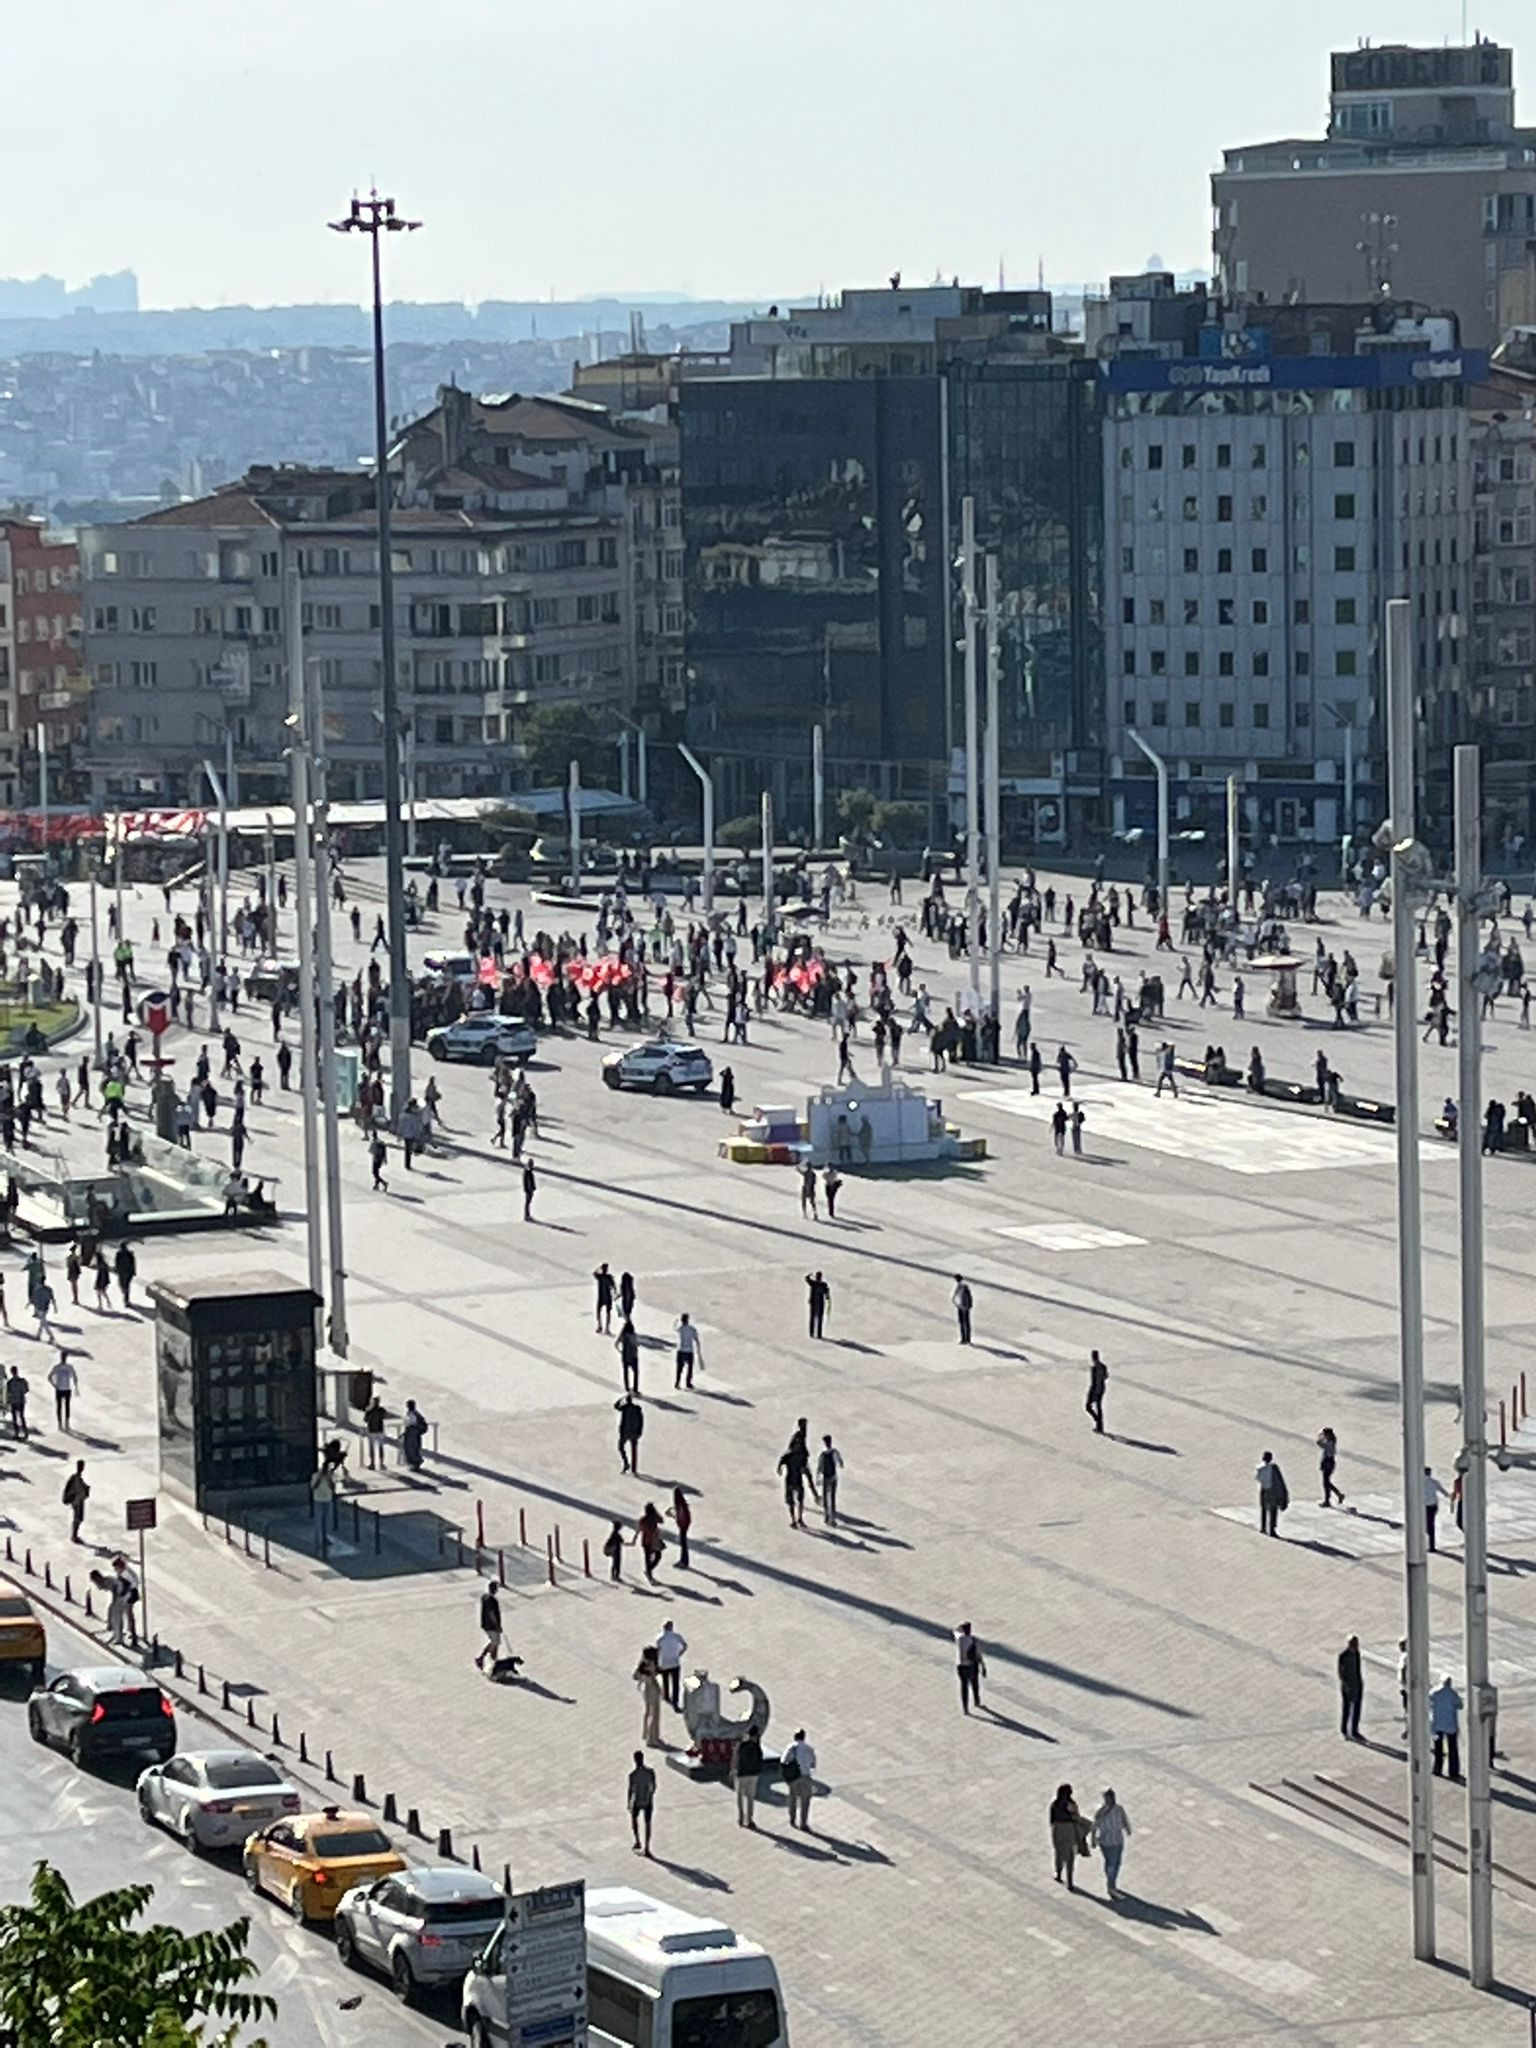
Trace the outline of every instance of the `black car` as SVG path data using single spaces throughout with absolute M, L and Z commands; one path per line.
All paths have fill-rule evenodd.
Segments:
M 29 1733 L 36 1742 L 62 1747 L 77 1765 L 130 1754 L 165 1761 L 176 1751 L 177 1733 L 173 1707 L 167 1695 L 141 1669 L 125 1666 L 106 1666 L 62 1673 L 30 1695 L 27 1712 Z

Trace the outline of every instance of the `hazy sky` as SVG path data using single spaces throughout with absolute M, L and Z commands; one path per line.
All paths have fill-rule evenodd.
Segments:
M 455 0 L 438 8 L 412 0 L 79 0 L 14 10 L 7 26 L 0 275 L 137 269 L 146 305 L 361 298 L 363 250 L 322 225 L 375 176 L 426 229 L 392 245 L 389 286 L 401 298 L 470 300 L 669 288 L 744 298 L 950 273 L 993 282 L 1001 256 L 1011 281 L 1100 279 L 1156 254 L 1180 270 L 1208 264 L 1208 175 L 1223 145 L 1321 129 L 1329 47 L 1371 39 L 1436 43 L 1460 37 L 1460 0 L 1296 0 L 1255 10 L 1250 0 L 1100 0 L 1093 6 L 1022 0 L 579 0 Z M 1500 0 L 1470 28 L 1536 43 L 1536 16 Z

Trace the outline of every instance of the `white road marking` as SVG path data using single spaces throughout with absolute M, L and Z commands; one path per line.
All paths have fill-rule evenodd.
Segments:
M 1145 1244 L 1147 1240 L 1135 1235 L 1086 1223 L 1064 1222 L 1000 1227 L 995 1234 L 1028 1243 L 1043 1250 L 1060 1252 L 1127 1247 Z

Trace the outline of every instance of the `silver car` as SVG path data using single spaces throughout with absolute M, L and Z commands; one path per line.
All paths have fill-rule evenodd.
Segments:
M 524 1063 L 537 1052 L 538 1040 L 535 1029 L 522 1020 L 487 1011 L 466 1015 L 450 1025 L 434 1029 L 427 1034 L 426 1044 L 429 1055 L 435 1060 L 462 1061 L 491 1065 L 499 1058 Z
M 611 1088 L 629 1087 L 646 1088 L 661 1095 L 688 1088 L 701 1093 L 713 1083 L 712 1061 L 698 1045 L 657 1038 L 608 1053 L 601 1063 L 602 1080 Z
M 461 1979 L 505 1919 L 506 1897 L 490 1879 L 472 1870 L 444 1867 L 411 1868 L 355 1887 L 343 1896 L 334 1915 L 336 1952 L 348 1967 L 365 1963 L 387 1975 L 400 1999 L 409 2004 L 419 1987 L 455 1982 Z
M 194 1853 L 241 1845 L 249 1834 L 286 1814 L 297 1813 L 302 1803 L 298 1791 L 268 1759 L 249 1751 L 229 1749 L 181 1753 L 143 1771 L 136 1782 L 140 1817 L 149 1825 L 162 1825 L 181 1838 Z

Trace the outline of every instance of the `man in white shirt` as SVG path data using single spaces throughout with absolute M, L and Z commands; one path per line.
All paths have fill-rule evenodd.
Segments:
M 675 1388 L 692 1387 L 695 1362 L 702 1364 L 702 1353 L 696 1326 L 692 1324 L 688 1313 L 683 1311 L 675 1327 L 676 1348 Z
M 61 1350 L 59 1357 L 48 1373 L 48 1382 L 54 1392 L 58 1427 L 68 1431 L 70 1426 L 72 1400 L 79 1383 L 78 1373 L 69 1360 L 68 1354 Z
M 809 1832 L 809 1814 L 817 1757 L 806 1739 L 805 1729 L 796 1729 L 795 1738 L 783 1754 L 782 1763 L 786 1783 L 789 1824 Z
M 1445 1496 L 1445 1489 L 1434 1476 L 1431 1467 L 1425 1466 L 1423 1483 L 1427 1540 L 1428 1550 L 1433 1554 L 1436 1550 L 1436 1536 L 1437 1518 L 1440 1502 Z
M 657 1665 L 664 1700 L 675 1710 L 680 1708 L 680 1676 L 682 1660 L 688 1650 L 687 1642 L 675 1628 L 669 1616 L 665 1622 L 656 1643 Z

